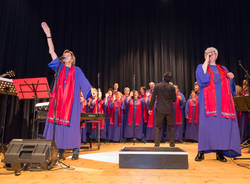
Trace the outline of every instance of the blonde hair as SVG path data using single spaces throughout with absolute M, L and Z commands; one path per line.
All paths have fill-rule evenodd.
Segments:
M 92 96 L 95 91 L 97 94 L 97 89 L 95 88 L 91 88 L 91 94 Z
M 68 53 L 70 53 L 73 61 L 72 60 L 72 65 L 75 65 L 76 61 L 76 60 L 75 56 L 73 52 L 67 49 L 65 50 L 64 50 L 63 54 Z
M 117 92 L 116 95 L 122 97 L 122 93 L 121 92 Z
M 242 94 L 243 88 L 241 86 L 237 85 L 236 86 L 236 96 L 240 96 Z

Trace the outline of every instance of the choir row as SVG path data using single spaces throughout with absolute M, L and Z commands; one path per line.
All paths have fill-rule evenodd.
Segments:
M 84 98 L 81 99 L 82 103 L 82 112 L 101 113 L 105 113 L 105 121 L 101 121 L 100 125 L 101 133 L 101 139 L 111 141 L 118 142 L 133 138 L 144 141 L 154 141 L 154 129 L 156 121 L 156 104 L 152 114 L 148 114 L 148 110 L 154 84 L 151 81 L 149 90 L 146 90 L 144 86 L 140 88 L 140 94 L 135 90 L 133 95 L 129 88 L 124 88 L 124 95 L 118 91 L 118 83 L 114 85 L 115 90 L 109 89 L 102 101 L 101 96 L 94 87 L 91 91 L 91 96 L 87 102 Z M 178 142 L 183 142 L 183 139 L 194 141 L 198 141 L 199 115 L 199 106 L 198 99 L 199 87 L 196 82 L 189 98 L 186 102 L 184 95 L 179 91 L 178 86 L 175 85 L 177 97 L 176 102 L 174 105 L 174 114 L 173 116 L 175 124 L 175 140 Z M 246 133 L 249 128 L 248 122 L 249 120 L 249 113 L 242 113 L 238 115 L 241 137 L 242 141 L 246 139 L 249 135 Z M 87 133 L 89 133 L 92 139 L 95 139 L 97 134 L 97 127 L 96 123 L 92 123 L 91 127 L 86 126 L 84 122 L 81 126 L 81 130 L 82 142 L 86 142 Z M 168 140 L 167 126 L 163 127 L 161 140 L 164 141 Z

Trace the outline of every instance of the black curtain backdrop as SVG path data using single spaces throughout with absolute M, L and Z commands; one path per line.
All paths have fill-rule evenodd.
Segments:
M 80 66 L 93 86 L 97 87 L 97 73 L 100 72 L 100 86 L 104 92 L 115 82 L 119 82 L 121 91 L 125 86 L 133 88 L 133 73 L 136 79 L 135 84 L 136 90 L 142 85 L 148 86 L 149 81 L 161 82 L 162 74 L 166 71 L 173 71 L 173 82 L 178 85 L 187 98 L 195 80 L 195 70 L 198 64 L 202 63 L 204 50 L 210 46 L 216 47 L 219 52 L 217 63 L 224 65 L 235 74 L 236 81 L 239 85 L 244 77 L 244 73 L 238 65 L 239 60 L 249 70 L 250 56 L 250 20 L 249 5 L 248 1 L 214 0 L 205 1 L 197 0 L 78 0 L 2 0 L 0 8 L 0 74 L 12 69 L 16 71 L 16 78 L 47 76 L 50 83 L 54 74 L 47 66 L 51 59 L 48 50 L 46 39 L 40 25 L 42 21 L 46 21 L 51 29 L 56 51 L 59 57 L 66 48 L 72 50 L 76 56 L 76 65 Z M 27 100 L 20 101 L 15 97 L 8 97 L 8 104 L 5 143 L 14 137 L 23 138 L 30 138 L 30 129 L 32 122 L 33 100 Z M 4 104 L 0 102 L 2 109 Z M 0 95 L 0 100 L 4 97 Z

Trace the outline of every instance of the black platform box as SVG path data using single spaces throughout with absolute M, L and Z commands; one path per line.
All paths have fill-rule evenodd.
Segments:
M 172 148 L 168 147 L 161 147 L 157 148 L 151 147 L 124 147 L 119 153 L 119 168 L 129 168 L 150 169 L 188 169 L 188 153 L 181 149 L 177 147 Z

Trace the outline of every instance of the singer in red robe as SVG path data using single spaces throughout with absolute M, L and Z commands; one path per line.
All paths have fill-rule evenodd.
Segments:
M 223 156 L 232 157 L 241 156 L 241 150 L 239 130 L 237 120 L 237 118 L 234 105 L 233 96 L 235 92 L 233 87 L 235 84 L 233 81 L 234 76 L 233 73 L 229 72 L 226 67 L 216 64 L 216 62 L 218 55 L 218 51 L 214 47 L 210 47 L 205 50 L 204 56 L 205 60 L 203 64 L 199 64 L 196 70 L 196 78 L 199 85 L 200 91 L 198 98 L 199 100 L 199 130 L 198 153 L 195 159 L 197 161 L 203 161 L 205 153 L 216 152 L 216 159 L 225 163 L 228 160 Z
M 192 90 L 191 95 L 186 104 L 185 112 L 186 118 L 186 125 L 185 138 L 186 140 L 197 141 L 198 143 L 198 137 L 199 119 L 199 106 L 198 97 L 195 92 L 196 91 Z
M 54 85 L 52 96 L 50 103 L 48 115 L 43 135 L 47 139 L 53 140 L 53 131 L 55 126 L 55 141 L 56 145 L 59 150 L 59 159 L 65 159 L 64 154 L 64 149 L 73 149 L 72 160 L 77 160 L 79 155 L 79 150 L 81 142 L 80 119 L 80 114 L 82 110 L 80 103 L 80 90 L 86 100 L 90 97 L 91 86 L 89 82 L 79 67 L 75 66 L 76 61 L 75 56 L 72 51 L 66 50 L 64 52 L 61 60 L 63 64 L 60 64 L 60 60 L 54 50 L 54 45 L 52 41 L 51 31 L 47 23 L 43 22 L 42 27 L 47 37 L 47 41 L 49 48 L 49 52 L 53 61 L 48 65 L 54 72 L 58 69 L 59 74 Z M 56 113 L 54 106 L 56 103 Z

